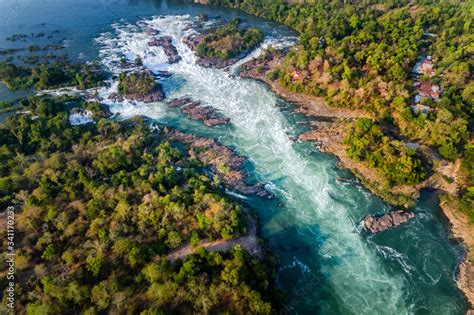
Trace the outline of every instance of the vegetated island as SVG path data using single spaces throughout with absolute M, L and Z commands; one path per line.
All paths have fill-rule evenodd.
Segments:
M 199 34 L 194 34 L 187 37 L 184 41 L 199 57 L 198 63 L 203 66 L 210 67 L 224 68 L 233 64 L 239 59 L 243 57 L 260 43 L 263 41 L 264 36 L 262 30 L 255 28 L 239 28 L 240 20 L 236 19 L 219 27 L 206 30 Z
M 53 64 L 44 63 L 38 66 L 33 67 L 29 67 L 6 62 L 0 62 L 0 81 L 9 89 L 13 91 L 32 88 L 41 90 L 75 86 L 82 90 L 93 87 L 97 87 L 104 79 L 104 75 L 97 63 L 79 64 L 73 64 L 66 60 L 52 63 Z
M 152 75 L 147 71 L 127 73 L 124 72 L 120 73 L 118 80 L 118 92 L 110 94 L 109 98 L 115 102 L 121 102 L 125 99 L 140 101 L 146 103 L 160 101 L 164 99 L 165 95 L 161 84 L 156 82 Z
M 430 188 L 439 191 L 440 204 L 451 223 L 454 237 L 462 238 L 467 248 L 467 255 L 460 267 L 458 284 L 472 305 L 474 301 L 474 144 L 472 133 L 474 94 L 472 46 L 474 39 L 474 23 L 465 23 L 472 20 L 472 4 L 466 2 L 454 3 L 427 3 L 419 1 L 382 2 L 375 5 L 321 1 L 318 5 L 294 1 L 218 0 L 202 0 L 194 2 L 213 5 L 221 5 L 244 10 L 249 13 L 285 24 L 300 33 L 300 45 L 280 51 L 271 48 L 258 58 L 242 66 L 241 76 L 253 78 L 266 82 L 277 94 L 298 105 L 298 111 L 321 118 L 311 123 L 313 130 L 301 136 L 301 139 L 316 141 L 323 151 L 339 156 L 341 166 L 348 168 L 373 192 L 392 204 L 409 206 L 413 204 L 422 188 Z
M 16 310 L 30 314 L 52 314 L 69 313 L 96 314 L 100 312 L 154 314 L 161 311 L 168 313 L 238 313 L 269 314 L 278 306 L 280 293 L 274 286 L 276 260 L 261 248 L 255 236 L 255 224 L 237 201 L 223 192 L 228 183 L 235 183 L 235 167 L 242 159 L 213 142 L 150 125 L 144 118 L 138 117 L 121 122 L 107 118 L 107 112 L 101 104 L 65 96 L 59 97 L 35 96 L 20 101 L 21 109 L 0 125 L 0 207 L 15 206 L 16 230 Z M 89 111 L 93 120 L 83 124 L 71 124 L 70 116 L 79 111 Z M 209 175 L 204 169 L 215 162 L 217 173 Z M 2 271 L 0 285 L 6 287 L 6 271 Z M 194 147 L 188 151 L 177 141 L 182 141 Z M 259 255 L 253 256 L 246 250 L 255 250 Z M 225 158 L 218 158 L 218 152 L 224 152 Z M 2 246 L 6 246 L 7 238 L 2 238 Z M 6 220 L 3 212 L 0 221 Z M 201 146 L 207 152 L 199 152 Z

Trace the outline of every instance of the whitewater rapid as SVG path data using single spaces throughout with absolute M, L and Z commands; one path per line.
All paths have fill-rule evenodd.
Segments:
M 279 269 L 281 273 L 288 269 L 300 269 L 301 278 L 296 280 L 301 286 L 310 273 L 321 273 L 324 277 L 324 284 L 332 297 L 347 312 L 357 314 L 378 314 L 382 313 L 399 314 L 411 313 L 404 300 L 405 281 L 403 277 L 386 271 L 381 261 L 380 251 L 387 254 L 398 255 L 367 241 L 357 230 L 358 224 L 351 212 L 360 205 L 349 197 L 349 191 L 343 186 L 334 185 L 333 175 L 328 170 L 334 166 L 328 161 L 319 164 L 307 157 L 314 153 L 311 149 L 297 150 L 298 145 L 291 141 L 289 135 L 294 129 L 277 106 L 278 98 L 261 83 L 231 75 L 239 65 L 232 66 L 230 71 L 204 68 L 196 64 L 196 55 L 180 40 L 185 36 L 191 34 L 193 18 L 189 16 L 168 16 L 142 20 L 136 26 L 124 22 L 113 25 L 114 31 L 102 34 L 97 40 L 102 61 L 113 72 L 117 74 L 121 71 L 117 63 L 122 55 L 132 62 L 137 55 L 141 56 L 145 67 L 155 72 L 165 70 L 173 74 L 172 78 L 162 80 L 168 98 L 187 96 L 218 109 L 231 120 L 231 126 L 217 127 L 214 131 L 206 130 L 207 134 L 212 133 L 222 142 L 234 146 L 238 152 L 248 157 L 253 166 L 256 178 L 267 185 L 282 201 L 285 206 L 262 228 L 265 239 L 286 231 L 295 231 L 295 237 L 304 240 L 310 257 L 304 262 L 294 256 Z M 107 96 L 116 89 L 116 82 L 112 81 L 110 87 L 101 89 L 99 94 L 110 107 L 111 111 L 125 117 L 144 115 L 160 121 L 179 121 L 180 125 L 193 129 L 198 123 L 189 121 L 178 112 L 168 109 L 165 103 L 144 104 L 132 101 L 114 103 L 107 100 Z M 161 47 L 148 47 L 147 42 L 152 38 L 143 32 L 145 27 L 152 27 L 160 31 L 160 35 L 171 36 L 182 60 L 178 63 L 170 65 Z M 294 38 L 267 37 L 263 45 L 289 45 Z M 246 60 L 258 56 L 259 49 L 248 56 Z M 367 196 L 367 207 L 373 202 Z

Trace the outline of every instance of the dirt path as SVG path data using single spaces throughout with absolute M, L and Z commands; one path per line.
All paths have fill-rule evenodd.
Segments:
M 198 248 L 203 248 L 208 251 L 213 252 L 217 251 L 222 252 L 227 251 L 231 249 L 236 245 L 240 245 L 251 254 L 258 256 L 262 256 L 262 251 L 260 247 L 259 242 L 257 235 L 257 229 L 255 220 L 247 211 L 246 213 L 248 224 L 248 231 L 247 235 L 235 239 L 229 240 L 219 240 L 210 242 L 205 240 L 200 243 L 197 247 L 193 248 L 189 243 L 184 245 L 168 254 L 167 259 L 172 262 L 182 259 L 189 255 L 193 254 Z

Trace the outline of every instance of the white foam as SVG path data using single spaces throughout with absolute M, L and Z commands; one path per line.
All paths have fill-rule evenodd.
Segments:
M 225 193 L 232 196 L 240 199 L 246 200 L 249 199 L 245 196 L 232 191 L 227 189 L 226 187 L 225 192 Z
M 90 123 L 94 123 L 93 116 L 92 112 L 88 110 L 84 110 L 79 112 L 70 114 L 69 119 L 71 125 L 78 125 Z

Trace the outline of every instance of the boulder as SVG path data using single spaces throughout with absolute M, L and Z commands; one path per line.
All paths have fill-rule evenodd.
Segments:
M 157 71 L 156 74 L 158 77 L 167 78 L 172 76 L 172 73 L 168 72 L 169 71 L 159 70 L 161 71 Z
M 363 227 L 365 231 L 373 233 L 377 233 L 391 228 L 399 225 L 406 222 L 411 219 L 415 217 L 415 213 L 401 209 L 399 209 L 387 213 L 382 215 L 370 215 L 366 216 L 363 220 Z
M 147 29 L 146 27 L 145 33 L 150 36 L 154 36 L 159 34 L 160 33 L 159 30 L 154 29 L 150 27 L 148 27 Z
M 123 95 L 119 94 L 114 92 L 115 93 L 111 93 L 108 98 L 114 102 L 123 102 L 124 98 Z
M 181 99 L 176 98 L 169 101 L 167 103 L 169 107 L 179 107 L 188 104 L 192 103 L 192 100 L 189 98 L 179 98 Z

